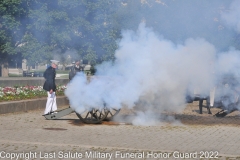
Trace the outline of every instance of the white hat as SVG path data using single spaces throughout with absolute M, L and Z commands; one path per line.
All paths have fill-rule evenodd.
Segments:
M 53 64 L 58 65 L 59 61 L 55 60 L 50 60 Z

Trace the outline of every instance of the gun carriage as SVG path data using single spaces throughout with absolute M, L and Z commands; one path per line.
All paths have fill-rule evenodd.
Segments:
M 78 118 L 83 122 L 89 124 L 93 124 L 102 123 L 102 121 L 108 121 L 112 119 L 113 119 L 113 117 L 119 113 L 120 109 L 111 108 L 107 108 L 105 107 L 101 109 L 93 108 L 89 110 L 87 110 L 81 113 L 76 112 L 70 107 L 62 110 L 57 111 L 59 112 L 54 112 L 46 115 L 42 115 L 48 120 L 51 120 L 58 119 L 62 117 L 70 114 L 74 112 L 75 112 Z

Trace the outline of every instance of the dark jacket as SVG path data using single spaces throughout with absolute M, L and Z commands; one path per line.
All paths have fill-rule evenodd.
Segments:
M 47 68 L 44 73 L 45 82 L 43 86 L 43 89 L 47 91 L 50 91 L 52 89 L 54 91 L 56 91 L 56 86 L 55 81 L 56 73 L 55 69 L 50 66 L 50 67 Z
M 71 67 L 71 69 L 69 73 L 69 80 L 70 80 L 75 76 L 77 72 L 80 72 L 84 70 L 82 66 L 79 66 L 79 68 L 74 65 L 74 66 Z

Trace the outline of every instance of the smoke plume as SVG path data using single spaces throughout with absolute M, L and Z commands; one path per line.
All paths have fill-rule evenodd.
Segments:
M 240 12 L 239 8 L 240 4 L 240 1 L 236 0 L 232 2 L 230 6 L 229 10 L 222 13 L 221 18 L 226 22 L 227 26 L 232 28 L 238 33 L 240 33 Z
M 69 99 L 71 107 L 77 112 L 80 113 L 87 109 L 104 107 L 104 103 L 108 107 L 121 108 L 123 105 L 132 108 L 136 106 L 144 110 L 171 111 L 180 112 L 186 107 L 185 98 L 187 94 L 193 94 L 194 90 L 201 95 L 209 95 L 210 89 L 215 86 L 219 76 L 226 72 L 227 73 L 232 72 L 240 67 L 238 63 L 240 59 L 238 52 L 234 49 L 228 52 L 222 53 L 217 57 L 217 53 L 215 47 L 204 39 L 188 39 L 182 44 L 175 44 L 153 32 L 152 28 L 147 28 L 144 23 L 141 23 L 137 31 L 126 30 L 122 32 L 122 38 L 119 42 L 119 47 L 115 54 L 116 59 L 115 62 L 106 62 L 98 66 L 96 76 L 88 83 L 85 75 L 80 73 L 70 82 L 65 93 Z

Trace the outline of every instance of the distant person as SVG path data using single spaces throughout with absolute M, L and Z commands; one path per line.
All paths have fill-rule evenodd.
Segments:
M 69 80 L 72 80 L 74 76 L 75 76 L 77 72 L 83 72 L 84 70 L 83 66 L 81 66 L 80 61 L 81 60 L 77 60 L 77 62 L 76 60 L 74 64 L 71 68 L 69 74 Z
M 57 110 L 56 97 L 56 86 L 55 81 L 56 73 L 55 69 L 56 69 L 59 62 L 60 61 L 52 60 L 51 61 L 51 66 L 46 69 L 44 73 L 45 82 L 43 86 L 43 89 L 47 91 L 48 96 L 47 98 L 46 107 L 44 113 L 44 115 L 53 113 L 53 112 Z

